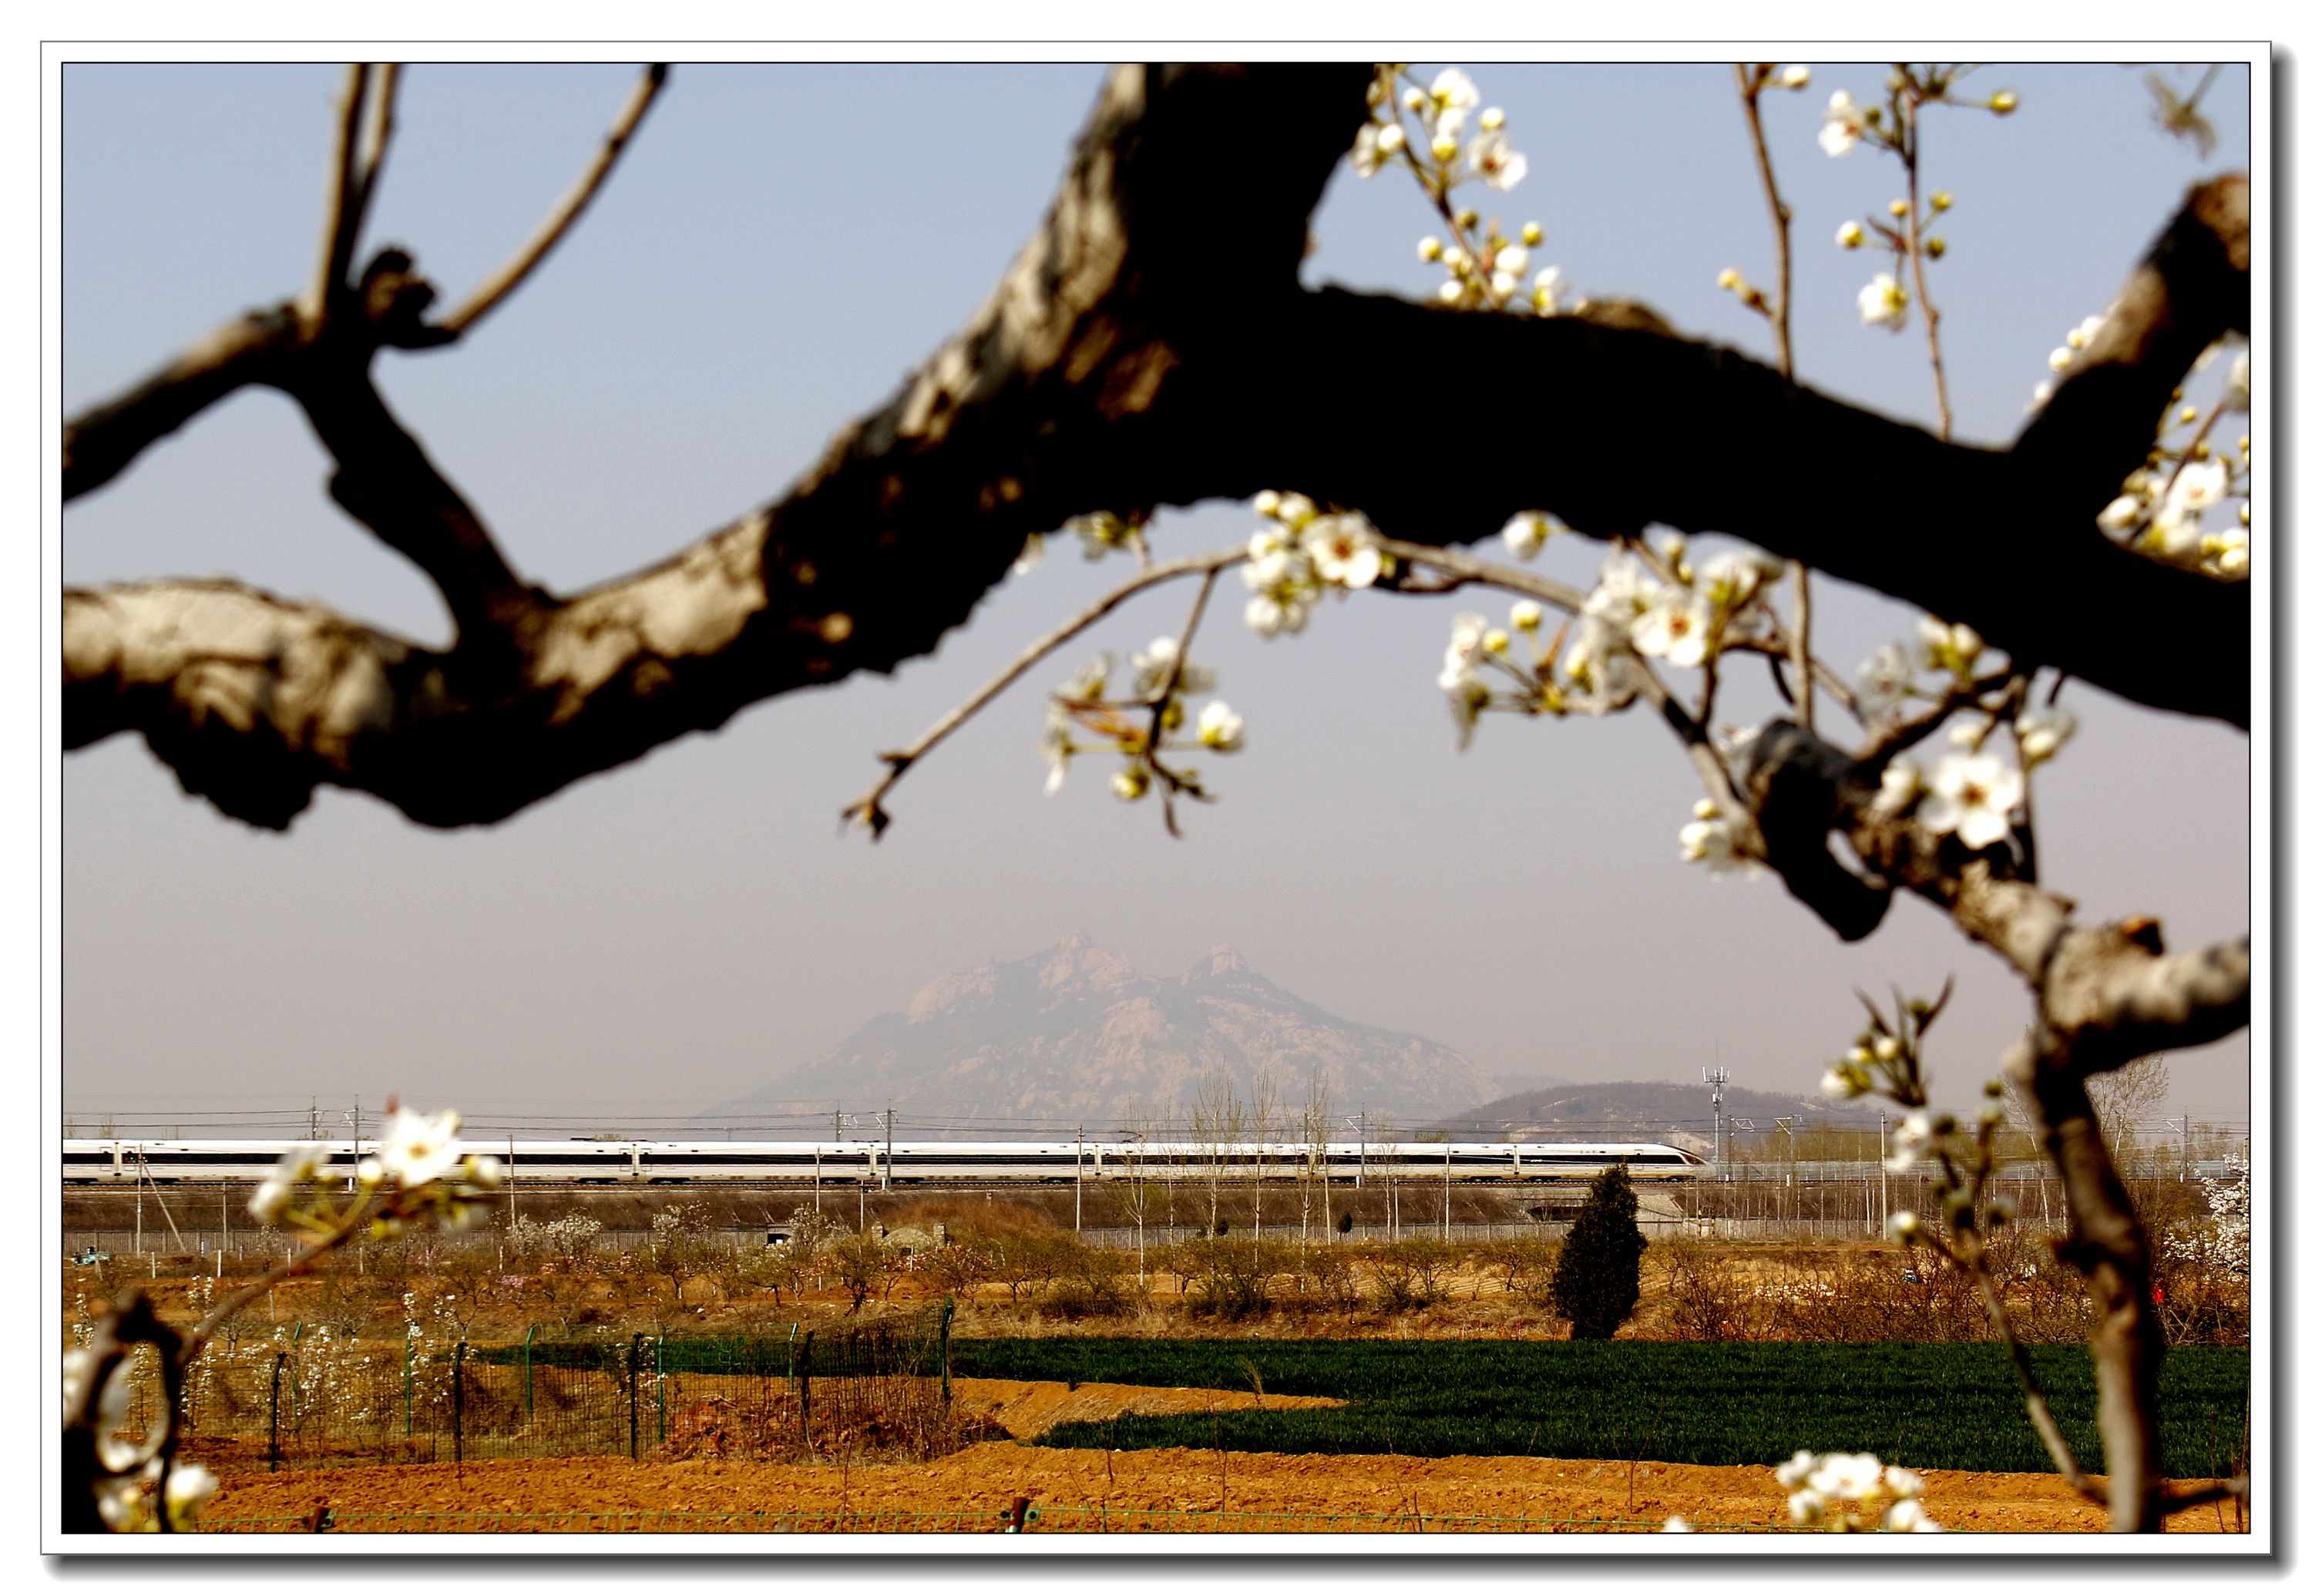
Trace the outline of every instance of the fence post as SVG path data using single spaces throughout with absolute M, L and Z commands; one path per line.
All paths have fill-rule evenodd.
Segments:
M 667 1405 L 664 1353 L 664 1336 L 653 1337 L 658 1426 L 658 1441 L 662 1444 L 666 1438 Z
M 525 1415 L 525 1429 L 534 1428 L 534 1398 L 531 1368 L 531 1345 L 536 1328 L 534 1322 L 527 1328 L 522 1348 L 522 1361 Z
M 405 1331 L 405 1442 L 414 1439 L 413 1403 L 414 1394 L 414 1355 L 415 1334 Z
M 276 1349 L 271 1381 L 268 1451 L 268 1471 L 277 1471 L 281 1460 L 279 1426 L 282 1377 L 287 1360 L 287 1353 Z
M 453 1383 L 453 1460 L 461 1465 L 463 1455 L 462 1419 L 465 1402 L 462 1374 L 462 1367 L 467 1347 L 467 1343 L 462 1334 L 453 1352 L 452 1375 Z
M 816 1330 L 804 1333 L 797 1356 L 796 1370 L 801 1444 L 807 1455 L 811 1448 L 810 1416 L 810 1379 L 812 1346 Z
M 627 1393 L 629 1400 L 629 1441 L 630 1459 L 639 1460 L 638 1401 L 638 1377 L 640 1347 L 643 1338 L 641 1333 L 635 1333 L 630 1343 L 627 1373 Z
M 950 1329 L 955 1308 L 955 1299 L 950 1293 L 943 1303 L 940 1324 L 940 1350 L 941 1401 L 943 1409 L 951 1403 Z

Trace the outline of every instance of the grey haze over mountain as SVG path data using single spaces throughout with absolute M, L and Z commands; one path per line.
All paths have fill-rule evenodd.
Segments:
M 1298 1104 L 1320 1075 L 1338 1113 L 1367 1109 L 1408 1119 L 1430 1117 L 1502 1090 L 1500 1082 L 1458 1052 L 1429 1039 L 1340 1018 L 1283 989 L 1252 969 L 1239 952 L 1222 944 L 1178 977 L 1148 976 L 1080 932 L 1025 960 L 988 962 L 927 984 L 903 1011 L 878 1015 L 828 1054 L 718 1111 L 745 1114 L 836 1103 L 871 1111 L 896 1103 L 903 1128 L 911 1117 L 940 1123 L 982 1122 L 990 1128 L 1077 1123 L 1106 1131 L 1143 1114 L 1160 1122 L 1183 1117 L 1205 1076 L 1221 1074 L 1244 1096 L 1265 1069 L 1286 1103 Z
M 1422 1129 L 1475 1139 L 1540 1140 L 1555 1138 L 1671 1140 L 1701 1150 L 1707 1147 L 1714 1127 L 1712 1092 L 1707 1084 L 1651 1081 L 1620 1081 L 1581 1084 L 1560 1084 L 1504 1096 L 1442 1118 Z M 1772 1131 L 1777 1118 L 1798 1117 L 1806 1127 L 1876 1125 L 1877 1106 L 1727 1086 L 1721 1113 L 1729 1135 L 1742 1134 L 1737 1122 L 1747 1121 L 1756 1130 Z

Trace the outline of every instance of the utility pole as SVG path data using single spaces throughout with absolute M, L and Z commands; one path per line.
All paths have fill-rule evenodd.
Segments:
M 1722 1181 L 1728 1178 L 1724 1166 L 1725 1156 L 1723 1115 L 1723 1088 L 1729 1077 L 1722 1066 L 1714 1066 L 1705 1074 L 1703 1081 L 1712 1088 L 1713 1127 L 1713 1162 L 1717 1166 L 1716 1178 Z
M 1887 1166 L 1886 1130 L 1887 1121 L 1885 1110 L 1878 1111 L 1878 1135 L 1881 1184 L 1879 1208 L 1880 1227 L 1883 1232 L 1890 1217 L 1888 1185 L 1888 1171 Z
M 891 1187 L 891 1162 L 893 1147 L 895 1119 L 895 1109 L 888 1104 L 885 1115 L 886 1144 L 885 1157 L 880 1185 L 882 1189 L 889 1191 Z
M 1353 1118 L 1359 1135 L 1359 1156 L 1357 1172 L 1354 1183 L 1356 1188 L 1362 1189 L 1364 1186 L 1367 1160 L 1367 1127 L 1370 1118 L 1369 1108 Z
M 1075 1164 L 1075 1203 L 1074 1231 L 1080 1238 L 1082 1227 L 1083 1180 L 1083 1130 L 1081 1123 L 1077 1128 Z
M 1449 1132 L 1449 1138 L 1444 1146 L 1443 1239 L 1447 1242 L 1450 1242 L 1450 1158 L 1451 1144 Z

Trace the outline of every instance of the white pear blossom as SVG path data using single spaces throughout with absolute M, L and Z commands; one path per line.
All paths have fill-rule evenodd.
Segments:
M 1703 563 L 1697 583 L 1698 589 L 1720 613 L 1730 615 L 1742 609 L 1763 589 L 1779 580 L 1786 567 L 1782 560 L 1764 550 L 1745 548 L 1722 551 Z
M 1963 680 L 1971 678 L 1974 663 L 1984 649 L 1983 638 L 1965 623 L 1950 624 L 1931 616 L 1922 618 L 1917 626 L 1921 660 L 1925 669 L 1949 672 Z
M 2050 705 L 2024 712 L 2017 718 L 2016 726 L 2019 748 L 2027 767 L 2050 759 L 2077 731 L 2077 717 L 2071 711 L 2060 706 Z
M 1909 754 L 1896 754 L 1889 759 L 1882 773 L 1880 784 L 1870 805 L 1872 814 L 1884 820 L 1903 814 L 1916 799 L 1923 781 L 1923 771 Z
M 1993 723 L 1987 719 L 1971 718 L 1954 720 L 1948 728 L 1948 735 L 1954 745 L 1969 752 L 1978 750 L 1988 736 Z
M 1914 1499 L 1922 1495 L 1926 1484 L 1921 1475 L 1905 1468 L 1890 1466 L 1885 1470 L 1884 1483 L 1888 1494 L 1899 1501 Z
M 1616 551 L 1600 563 L 1598 583 L 1584 601 L 1583 615 L 1606 627 L 1625 635 L 1651 609 L 1665 600 L 1667 592 L 1635 557 Z
M 1828 156 L 1838 157 L 1849 153 L 1863 136 L 1864 125 L 1860 110 L 1847 91 L 1838 90 L 1832 95 L 1823 114 L 1824 126 L 1818 136 L 1818 143 Z
M 1317 574 L 1325 581 L 1348 589 L 1368 588 L 1384 569 L 1384 557 L 1376 545 L 1374 530 L 1362 514 L 1353 513 L 1320 517 L 1309 522 L 1301 531 L 1300 547 L 1308 553 Z
M 1926 1515 L 1922 1503 L 1914 1498 L 1904 1498 L 1892 1503 L 1885 1513 L 1882 1522 L 1887 1530 L 1900 1533 L 1941 1533 L 1943 1527 Z
M 421 1187 L 440 1179 L 458 1164 L 461 1152 L 457 1134 L 461 1119 L 454 1109 L 432 1117 L 397 1108 L 390 1118 L 377 1151 L 377 1161 L 385 1174 L 405 1188 Z
M 1916 1110 L 1908 1115 L 1896 1129 L 1893 1139 L 1893 1149 L 1885 1161 L 1885 1167 L 1891 1172 L 1900 1173 L 1911 1169 L 1931 1145 L 1935 1138 L 1932 1119 L 1924 1110 Z M 1908 1218 L 1915 1224 L 1915 1216 L 1899 1213 L 1889 1220 L 1890 1233 L 1898 1229 L 1902 1220 Z
M 1633 621 L 1629 631 L 1633 646 L 1642 653 L 1661 658 L 1668 664 L 1683 668 L 1699 667 L 1708 656 L 1711 648 L 1712 616 L 1709 605 L 1686 589 L 1667 589 L 1658 601 L 1650 604 Z
M 1541 512 L 1527 511 L 1512 516 L 1502 529 L 1502 535 L 1511 553 L 1520 560 L 1529 559 L 1538 553 L 1554 529 Z
M 2226 576 L 2245 575 L 2249 566 L 2248 539 L 2246 530 L 2238 526 L 2232 526 L 2205 536 L 2197 552 L 2203 565 Z
M 1248 601 L 1246 610 L 1247 626 L 1260 636 L 1273 638 L 1281 632 L 1297 634 L 1305 627 L 1309 606 L 1300 601 L 1283 601 L 1263 593 Z
M 1798 1491 L 1789 1497 L 1787 1506 L 1792 1523 L 1801 1528 L 1810 1528 L 1824 1521 L 1829 1505 L 1820 1495 L 1809 1488 Z
M 327 1162 L 328 1150 L 318 1144 L 304 1143 L 290 1148 L 269 1174 L 259 1184 L 248 1206 L 251 1215 L 263 1224 L 276 1224 L 286 1211 L 297 1186 L 314 1176 Z
M 1545 268 L 1537 275 L 1530 291 L 1530 299 L 1537 313 L 1546 316 L 1555 314 L 1563 294 L 1563 285 L 1560 268 L 1554 266 Z
M 1462 678 L 1448 688 L 1449 706 L 1458 731 L 1458 747 L 1466 750 L 1473 736 L 1478 715 L 1491 701 L 1491 693 L 1487 684 L 1472 673 Z
M 1783 1464 L 1778 1466 L 1775 1472 L 1778 1483 L 1787 1489 L 1794 1489 L 1801 1486 L 1817 1467 L 1817 1460 L 1810 1451 L 1800 1450 Z
M 1893 332 L 1900 332 L 1907 323 L 1909 294 L 1891 274 L 1881 272 L 1875 275 L 1857 296 L 1862 321 L 1865 326 L 1884 326 Z
M 1467 74 L 1459 67 L 1449 67 L 1440 73 L 1430 86 L 1427 99 L 1440 109 L 1441 115 L 1447 111 L 1458 111 L 1465 118 L 1482 101 L 1478 90 Z
M 1922 823 L 1933 834 L 1955 833 L 1963 846 L 1974 852 L 1987 848 L 2010 836 L 2010 812 L 2020 803 L 2025 791 L 2020 775 L 1992 755 L 1956 753 L 1940 759 L 1929 782 L 1927 796 L 1919 811 Z
M 1861 1502 L 1874 1495 L 1879 1488 L 1882 1471 L 1880 1461 L 1874 1454 L 1833 1453 L 1820 1459 L 1815 1470 L 1807 1477 L 1807 1486 L 1827 1499 L 1841 1502 Z
M 1160 636 L 1152 640 L 1144 653 L 1136 653 L 1131 657 L 1135 670 L 1134 692 L 1146 698 L 1159 693 L 1173 672 L 1179 659 L 1178 641 L 1169 636 Z M 1216 681 L 1215 672 L 1209 667 L 1192 661 L 1178 668 L 1178 680 L 1172 684 L 1175 696 L 1193 696 L 1210 690 Z
M 1909 650 L 1897 641 L 1878 649 L 1862 662 L 1857 671 L 1854 689 L 1858 709 L 1865 722 L 1874 723 L 1894 717 L 1912 690 L 1913 663 Z
M 1454 618 L 1438 686 L 1449 692 L 1458 692 L 1475 678 L 1483 650 L 1483 639 L 1489 627 L 1485 617 L 1473 612 L 1463 612 Z
M 2216 505 L 2230 494 L 2229 467 L 2220 458 L 2185 465 L 2176 471 L 2168 501 L 2182 513 L 2195 515 Z
M 1682 1515 L 1672 1514 L 1667 1517 L 1660 1527 L 1660 1531 L 1666 1533 L 1691 1533 L 1691 1526 Z
M 2097 525 L 2105 533 L 2115 536 L 2129 531 L 2138 524 L 2148 512 L 2148 507 L 2142 500 L 2131 494 L 2123 494 L 2111 502 L 2097 517 Z
M 1503 192 L 1515 189 L 1528 172 L 1527 156 L 1513 148 L 1505 132 L 1489 131 L 1482 133 L 1467 146 L 1471 170 L 1493 189 Z
M 1350 154 L 1353 170 L 1362 178 L 1369 178 L 1377 174 L 1386 162 L 1380 143 L 1382 125 L 1368 122 L 1358 130 Z
M 1506 245 L 1496 253 L 1494 262 L 1496 270 L 1510 272 L 1514 278 L 1521 278 L 1529 265 L 1530 259 L 1528 251 L 1522 245 Z
M 1206 705 L 1200 714 L 1197 731 L 1198 740 L 1202 745 L 1219 752 L 1229 753 L 1240 750 L 1244 742 L 1244 721 L 1224 702 L 1216 700 Z

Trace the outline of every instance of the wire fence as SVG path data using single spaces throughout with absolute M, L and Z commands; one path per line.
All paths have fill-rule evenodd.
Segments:
M 1410 1505 L 1396 1512 L 1329 1512 L 1304 1509 L 1168 1509 L 1124 1504 L 1063 1505 L 1018 1502 L 1009 1508 L 960 1507 L 928 1510 L 834 1509 L 744 1512 L 650 1511 L 646 1510 L 529 1512 L 484 1511 L 348 1513 L 318 1510 L 313 1515 L 204 1520 L 203 1531 L 225 1534 L 354 1533 L 517 1534 L 557 1533 L 924 1534 L 1016 1533 L 1236 1534 L 1573 1534 L 1660 1532 L 1664 1520 L 1631 1517 L 1451 1514 L 1423 1512 Z M 1690 1521 L 1687 1529 L 1702 1532 L 1789 1533 L 1792 1524 L 1765 1521 Z
M 188 1372 L 182 1405 L 183 1456 L 235 1469 L 585 1456 L 784 1460 L 834 1451 L 862 1458 L 916 1459 L 942 1455 L 976 1436 L 950 1401 L 951 1301 L 920 1313 L 832 1330 L 791 1326 L 786 1336 L 538 1337 L 534 1329 L 519 1342 L 476 1346 L 407 1326 L 399 1339 L 381 1342 L 299 1325 L 281 1327 L 271 1339 L 212 1346 Z M 136 1396 L 123 1431 L 143 1435 L 162 1395 L 150 1354 L 131 1364 Z

